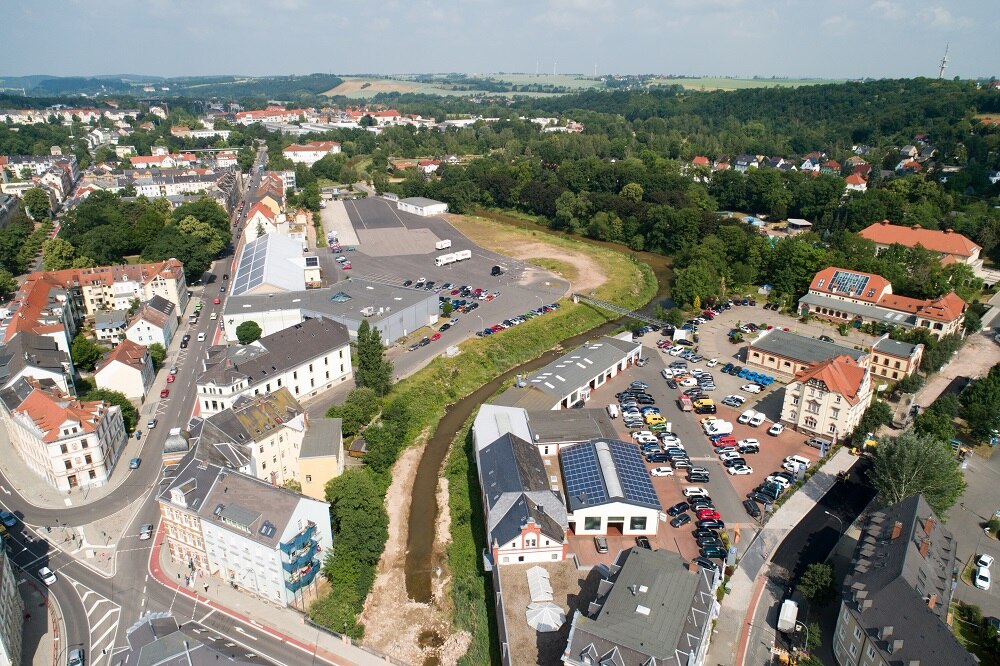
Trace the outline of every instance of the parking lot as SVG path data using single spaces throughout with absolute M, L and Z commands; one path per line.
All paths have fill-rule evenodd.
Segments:
M 714 452 L 712 443 L 704 433 L 700 421 L 706 416 L 681 411 L 677 399 L 683 391 L 670 389 L 661 373 L 670 362 L 677 360 L 655 348 L 659 335 L 654 332 L 643 336 L 644 354 L 650 361 L 645 367 L 634 367 L 612 379 L 592 395 L 587 407 L 600 408 L 616 402 L 615 394 L 626 389 L 634 379 L 644 382 L 673 433 L 679 437 L 693 465 L 709 469 L 709 483 L 689 483 L 683 470 L 676 470 L 673 477 L 653 477 L 652 481 L 664 511 L 684 500 L 683 488 L 697 485 L 706 489 L 724 522 L 731 542 L 741 528 L 752 528 L 758 521 L 748 515 L 742 504 L 748 493 L 770 474 L 779 470 L 785 456 L 801 455 L 816 463 L 818 451 L 805 445 L 805 435 L 788 430 L 775 437 L 766 433 L 773 421 L 767 420 L 758 427 L 736 423 L 743 410 L 755 407 L 760 399 L 782 390 L 777 382 L 765 393 L 755 397 L 739 389 L 747 381 L 721 373 L 722 364 L 710 369 L 706 367 L 707 358 L 698 364 L 688 363 L 689 368 L 699 367 L 713 374 L 717 389 L 709 393 L 718 409 L 714 417 L 733 423 L 733 436 L 736 440 L 757 439 L 761 452 L 744 456 L 753 473 L 743 476 L 730 475 Z M 656 537 L 649 537 L 653 547 L 670 549 L 690 560 L 700 553 L 692 534 L 695 520 L 679 528 L 670 527 L 670 516 L 659 522 Z M 609 552 L 603 555 L 596 553 L 592 537 L 571 537 L 571 549 L 583 563 L 610 562 L 619 549 L 636 545 L 634 536 L 608 536 Z M 721 399 L 730 394 L 737 394 L 748 398 L 744 406 L 736 409 L 721 405 Z M 618 418 L 615 423 L 622 441 L 632 441 L 631 433 Z M 647 463 L 649 469 L 669 463 Z
M 953 532 L 957 542 L 958 565 L 962 570 L 981 554 L 990 554 L 1000 563 L 1000 541 L 990 535 L 985 534 L 983 528 L 993 514 L 1000 509 L 1000 501 L 995 490 L 1000 482 L 1000 456 L 994 455 L 990 459 L 972 455 L 968 459 L 969 463 L 965 471 L 966 491 L 948 513 L 946 527 Z M 1000 582 L 996 581 L 1000 573 L 1000 565 L 994 563 L 991 570 L 994 581 L 988 590 L 979 590 L 961 578 L 955 591 L 955 598 L 964 602 L 977 605 L 982 609 L 984 616 L 1000 617 Z

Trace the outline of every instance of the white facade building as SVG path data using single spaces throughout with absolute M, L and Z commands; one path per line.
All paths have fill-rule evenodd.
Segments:
M 119 391 L 132 400 L 141 400 L 149 390 L 155 378 L 152 360 L 147 348 L 130 340 L 124 340 L 116 347 L 98 364 L 94 377 L 98 388 Z
M 440 215 L 448 212 L 448 207 L 447 203 L 442 202 L 422 197 L 411 197 L 409 198 L 401 199 L 397 201 L 397 208 L 402 211 L 413 214 L 426 217 Z

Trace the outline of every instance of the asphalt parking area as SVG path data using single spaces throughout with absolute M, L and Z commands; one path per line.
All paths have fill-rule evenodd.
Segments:
M 404 216 L 410 217 L 410 214 L 398 212 L 395 203 L 378 197 L 372 197 L 363 199 L 345 201 L 345 206 L 351 221 L 356 231 L 375 229 L 399 228 L 405 228 Z

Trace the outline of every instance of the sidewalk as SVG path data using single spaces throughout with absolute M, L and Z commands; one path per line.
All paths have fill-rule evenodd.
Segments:
M 281 640 L 310 652 L 316 647 L 316 654 L 327 662 L 345 666 L 374 666 L 400 662 L 379 656 L 354 645 L 349 637 L 341 637 L 306 624 L 304 615 L 294 610 L 277 606 L 255 598 L 252 594 L 233 588 L 217 577 L 197 577 L 185 586 L 183 578 L 191 572 L 181 564 L 172 562 L 161 531 L 157 531 L 149 563 L 150 572 L 159 583 L 197 600 L 207 606 L 266 632 Z
M 22 641 L 22 652 L 20 666 L 58 666 L 65 662 L 65 643 L 66 630 L 55 598 L 40 588 L 37 583 L 21 575 L 18 579 L 18 587 L 24 606 L 24 618 Z
M 775 512 L 764 527 L 750 540 L 740 556 L 739 565 L 729 582 L 730 591 L 724 599 L 705 664 L 743 665 L 747 654 L 751 628 L 768 580 L 767 564 L 777 547 L 792 528 L 813 508 L 816 503 L 835 483 L 837 474 L 850 468 L 859 459 L 851 455 L 845 447 L 841 447 L 834 456 Z M 757 662 L 745 662 L 757 666 Z

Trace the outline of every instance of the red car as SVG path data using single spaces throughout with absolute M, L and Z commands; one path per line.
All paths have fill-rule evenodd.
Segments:
M 478 288 L 474 290 L 473 295 L 478 297 L 480 295 L 483 293 L 483 289 L 479 288 Z
M 173 383 L 175 380 L 175 375 L 168 375 L 166 379 L 166 383 Z
M 458 289 L 452 289 L 450 293 L 452 295 L 458 295 L 460 292 L 460 290 Z
M 214 304 L 220 304 L 221 302 L 220 298 L 216 297 L 213 301 Z
M 503 327 L 499 325 L 495 325 L 491 327 L 491 330 L 495 333 L 499 332 L 499 331 L 503 330 Z
M 161 390 L 160 395 L 161 398 L 165 398 L 169 396 L 169 388 L 165 388 Z
M 697 512 L 698 520 L 721 520 L 721 516 L 716 510 L 710 509 L 703 509 Z
M 442 334 L 438 333 L 434 333 L 430 338 L 431 341 L 436 341 L 440 339 Z
M 353 268 L 352 267 L 351 263 L 347 262 L 347 263 L 342 264 L 342 269 L 346 271 L 346 270 L 350 270 Z

